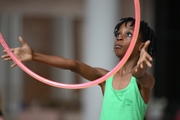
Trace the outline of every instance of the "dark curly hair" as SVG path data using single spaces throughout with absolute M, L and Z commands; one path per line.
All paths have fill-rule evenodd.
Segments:
M 144 21 L 141 21 L 140 24 L 140 32 L 142 36 L 142 42 L 147 42 L 145 41 L 150 40 L 150 43 L 148 47 L 148 51 L 147 51 L 151 56 L 152 57 L 154 58 L 156 54 L 157 50 L 156 46 L 157 42 L 157 40 L 156 36 L 154 32 L 148 25 L 149 24 Z M 131 22 L 131 26 L 134 26 L 135 22 L 135 19 L 131 17 L 126 17 L 128 18 L 122 18 L 119 23 L 115 26 L 114 31 L 114 35 L 116 35 L 120 27 L 124 22 L 126 26 L 128 22 Z

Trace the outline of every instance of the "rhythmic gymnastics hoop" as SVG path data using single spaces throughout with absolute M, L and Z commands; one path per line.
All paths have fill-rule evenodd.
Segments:
M 140 5 L 139 0 L 134 0 L 135 14 L 135 21 L 134 34 L 132 38 L 132 40 L 128 48 L 126 53 L 122 59 L 112 70 L 102 77 L 93 81 L 85 83 L 77 84 L 65 84 L 52 81 L 40 76 L 32 71 L 28 68 L 20 61 L 16 57 L 12 52 L 5 41 L 1 33 L 0 34 L 0 42 L 3 47 L 12 59 L 21 69 L 32 77 L 39 81 L 54 87 L 60 88 L 71 89 L 78 89 L 87 88 L 98 84 L 104 81 L 108 78 L 116 73 L 125 63 L 129 57 L 132 52 L 133 48 L 134 50 L 135 43 L 136 43 L 139 31 L 140 19 Z

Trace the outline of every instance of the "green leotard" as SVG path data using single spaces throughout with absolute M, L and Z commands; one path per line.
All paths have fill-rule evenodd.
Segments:
M 101 113 L 100 120 L 143 120 L 146 110 L 147 106 L 144 102 L 141 95 L 137 85 L 136 80 L 133 76 L 131 79 L 129 85 L 125 88 L 121 90 L 115 90 L 112 85 L 113 77 L 112 75 L 106 82 L 104 96 Z

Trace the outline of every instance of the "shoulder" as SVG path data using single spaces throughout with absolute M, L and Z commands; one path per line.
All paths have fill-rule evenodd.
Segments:
M 108 73 L 109 71 L 105 69 L 101 68 L 96 68 L 96 70 L 101 74 L 101 78 L 102 77 Z M 104 93 L 105 86 L 106 80 L 101 83 L 99 83 L 100 88 L 101 86 L 102 93 Z

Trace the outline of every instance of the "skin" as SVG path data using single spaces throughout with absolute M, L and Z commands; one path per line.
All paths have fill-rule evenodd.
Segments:
M 114 75 L 113 82 L 113 88 L 117 90 L 119 90 L 125 88 L 129 83 L 132 76 L 134 76 L 137 80 L 136 79 L 139 89 L 139 90 L 145 103 L 147 104 L 149 100 L 152 89 L 154 85 L 155 81 L 154 77 L 149 73 L 146 71 L 147 67 L 152 67 L 151 63 L 153 59 L 152 58 L 147 52 L 148 46 L 150 42 L 151 41 L 146 41 L 145 43 L 141 42 L 141 33 L 140 33 L 134 49 L 131 55 L 127 61 L 121 69 Z M 67 69 L 78 74 L 88 80 L 92 81 L 101 77 L 108 73 L 109 71 L 105 69 L 101 68 L 95 68 L 88 65 L 79 61 L 63 58 L 63 57 L 48 55 L 43 54 L 33 51 L 29 45 L 20 37 L 19 38 L 20 42 L 22 43 L 22 47 L 13 48 L 11 49 L 19 60 L 23 62 L 28 61 L 33 61 L 40 62 L 45 64 L 63 69 Z M 134 26 L 130 26 L 131 22 L 128 22 L 127 25 L 123 24 L 121 25 L 117 35 L 116 36 L 114 42 L 114 52 L 117 57 L 118 57 L 120 61 L 125 54 L 131 41 L 134 30 Z M 6 61 L 10 61 L 12 60 L 8 54 L 6 54 L 1 57 Z M 105 86 L 105 82 L 99 84 L 102 90 L 102 93 L 104 93 Z M 10 66 L 12 67 L 16 66 L 15 62 L 14 64 Z
M 4 120 L 3 117 L 0 116 L 0 120 Z

